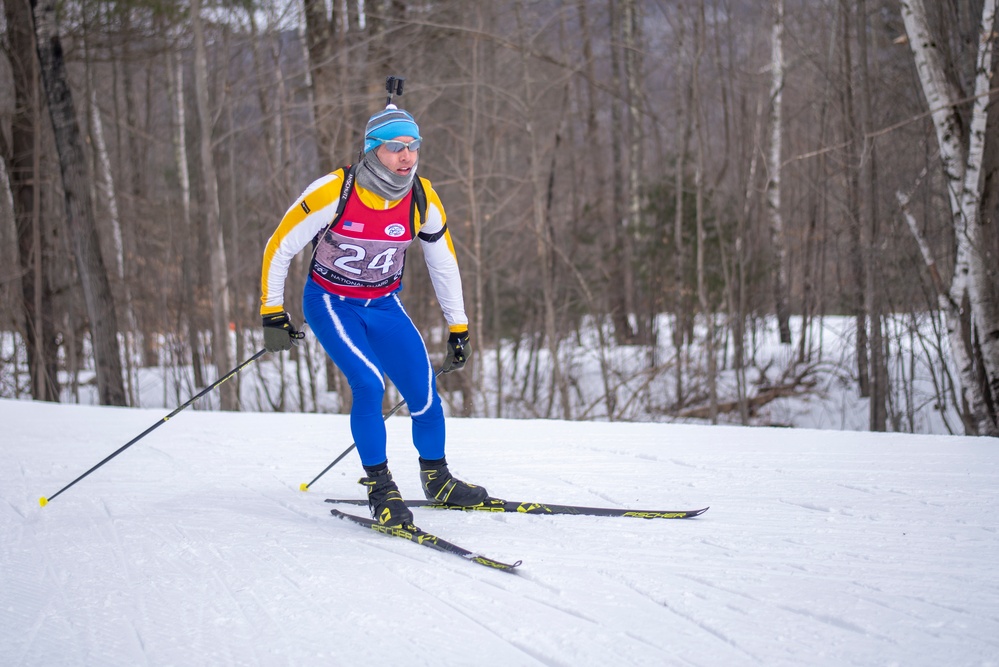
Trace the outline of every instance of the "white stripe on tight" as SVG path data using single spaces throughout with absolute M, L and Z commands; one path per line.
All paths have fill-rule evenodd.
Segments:
M 427 356 L 428 362 L 427 401 L 425 405 L 418 410 L 413 410 L 410 405 L 410 413 L 412 417 L 420 416 L 432 407 L 433 401 L 433 370 L 432 366 L 429 362 L 429 357 L 424 344 L 424 352 Z M 392 296 L 398 306 L 403 313 L 409 319 L 412 326 L 416 328 L 411 319 L 406 312 L 397 294 L 395 292 Z
M 347 334 L 340 320 L 332 308 L 331 297 L 328 293 L 323 296 L 324 303 L 338 333 L 341 339 L 347 346 L 375 375 L 379 380 L 384 392 L 385 386 L 384 379 L 376 366 L 360 351 Z

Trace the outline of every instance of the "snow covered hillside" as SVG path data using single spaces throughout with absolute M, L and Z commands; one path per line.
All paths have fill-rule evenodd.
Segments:
M 999 665 L 999 447 L 994 439 L 706 426 L 512 420 L 450 419 L 448 457 L 455 473 L 507 499 L 644 509 L 712 508 L 700 518 L 679 521 L 569 516 L 547 517 L 415 510 L 418 525 L 451 541 L 502 561 L 524 560 L 515 574 L 500 572 L 331 518 L 325 497 L 363 497 L 357 455 L 351 454 L 304 494 L 298 490 L 352 443 L 345 415 L 183 412 L 42 508 L 38 497 L 49 496 L 162 417 L 167 412 L 0 400 L 0 665 L 21 665 L 584 665 Z M 390 463 L 405 496 L 420 496 L 407 416 L 388 420 Z

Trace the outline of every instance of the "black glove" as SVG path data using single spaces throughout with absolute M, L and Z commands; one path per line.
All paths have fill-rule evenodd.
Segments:
M 284 311 L 263 316 L 264 338 L 264 346 L 268 352 L 276 352 L 290 350 L 293 345 L 298 345 L 298 341 L 304 338 L 304 333 L 296 330 L 293 326 L 290 319 Z
M 443 364 L 442 371 L 446 373 L 462 369 L 468 359 L 471 355 L 471 347 L 469 341 L 469 334 L 467 330 L 463 332 L 451 332 L 447 344 L 448 348 L 446 356 Z

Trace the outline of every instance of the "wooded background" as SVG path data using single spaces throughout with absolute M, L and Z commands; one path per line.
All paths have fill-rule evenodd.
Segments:
M 601 350 L 627 345 L 647 350 L 647 370 L 674 376 L 673 415 L 697 407 L 708 419 L 735 408 L 745 421 L 760 387 L 753 387 L 753 338 L 760 323 L 775 321 L 796 368 L 822 352 L 811 322 L 830 314 L 855 318 L 855 391 L 870 398 L 870 429 L 891 429 L 892 348 L 887 318 L 937 327 L 920 352 L 947 362 L 938 387 L 940 399 L 958 407 L 963 432 L 999 436 L 999 233 L 999 135 L 992 75 L 996 0 L 327 0 L 221 2 L 4 0 L 0 70 L 0 336 L 0 395 L 67 401 L 83 367 L 93 368 L 102 404 L 135 405 L 135 367 L 169 364 L 190 367 L 200 388 L 256 351 L 262 248 L 284 212 L 312 179 L 356 159 L 366 118 L 385 105 L 385 76 L 407 78 L 399 105 L 415 114 L 424 138 L 419 170 L 441 194 L 457 249 L 476 351 L 519 340 L 549 359 L 547 416 L 573 418 L 572 378 L 558 351 L 591 326 Z M 433 351 L 442 346 L 442 317 L 418 253 L 412 253 L 402 295 Z M 473 364 L 442 382 L 472 413 L 484 374 Z M 308 267 L 297 259 L 285 304 L 301 324 L 299 297 Z M 718 395 L 717 376 L 735 371 L 735 395 Z M 222 408 L 240 409 L 234 386 L 220 386 Z M 328 367 L 326 387 L 343 392 L 342 380 Z M 790 318 L 801 318 L 801 335 L 792 340 Z

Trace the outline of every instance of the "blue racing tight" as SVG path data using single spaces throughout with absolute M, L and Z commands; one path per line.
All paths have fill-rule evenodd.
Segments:
M 363 466 L 373 466 L 386 462 L 386 432 L 382 411 L 386 375 L 393 382 L 406 402 L 412 419 L 412 438 L 420 457 L 429 460 L 444 458 L 445 422 L 440 399 L 436 388 L 435 375 L 422 337 L 403 307 L 396 293 L 370 300 L 342 297 L 331 294 L 310 279 L 304 288 L 303 309 L 306 320 L 322 346 L 348 380 L 353 398 L 350 420 L 351 430 Z

